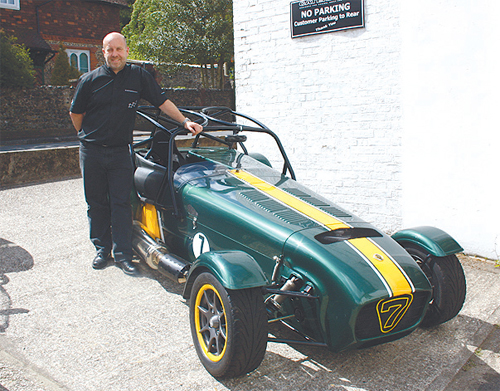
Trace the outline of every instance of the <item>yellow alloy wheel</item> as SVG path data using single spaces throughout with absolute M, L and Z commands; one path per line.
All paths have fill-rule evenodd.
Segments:
M 200 345 L 208 359 L 214 362 L 218 362 L 223 357 L 226 350 L 227 332 L 226 315 L 223 303 L 219 292 L 210 284 L 205 284 L 197 292 L 195 304 L 195 325 L 197 332 L 197 337 Z
M 219 378 L 236 377 L 252 371 L 259 366 L 264 357 L 267 345 L 268 327 L 267 314 L 260 288 L 255 288 L 236 290 L 227 290 L 212 273 L 204 272 L 195 277 L 191 290 L 190 299 L 190 323 L 193 342 L 200 360 L 203 365 L 212 376 Z

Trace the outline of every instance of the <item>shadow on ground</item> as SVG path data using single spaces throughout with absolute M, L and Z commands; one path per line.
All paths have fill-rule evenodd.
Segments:
M 493 353 L 498 353 L 498 343 L 486 344 L 479 349 L 462 342 L 473 340 L 473 335 L 461 335 L 459 330 L 471 329 L 470 324 L 475 324 L 475 329 L 496 330 L 500 339 L 500 328 L 475 318 L 460 315 L 447 324 L 427 329 L 419 328 L 408 336 L 396 341 L 369 348 L 335 353 L 327 349 L 298 345 L 286 345 L 275 347 L 279 344 L 270 343 L 264 360 L 257 370 L 243 378 L 220 381 L 224 386 L 232 390 L 280 390 L 299 383 L 303 389 L 354 390 L 373 391 L 392 389 L 397 384 L 398 390 L 433 389 L 433 382 L 442 370 L 460 358 L 465 361 L 472 355 L 467 365 L 456 376 L 450 375 L 448 386 L 436 388 L 446 390 L 478 390 L 487 391 L 500 389 L 500 374 L 478 355 L 472 352 L 493 348 Z M 271 333 L 282 338 L 297 338 L 281 327 L 273 327 Z
M 26 309 L 12 308 L 12 305 L 10 297 L 5 287 L 8 284 L 9 280 L 7 273 L 15 273 L 30 270 L 33 266 L 33 258 L 27 251 L 11 242 L 4 239 L 0 238 L 0 332 L 4 332 L 8 328 L 10 315 L 30 312 Z

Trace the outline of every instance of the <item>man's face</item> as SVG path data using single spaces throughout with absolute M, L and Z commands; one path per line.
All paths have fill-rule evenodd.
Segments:
M 122 70 L 125 66 L 129 51 L 125 41 L 121 36 L 118 35 L 112 36 L 106 38 L 103 44 L 103 52 L 105 59 L 107 65 L 116 73 Z

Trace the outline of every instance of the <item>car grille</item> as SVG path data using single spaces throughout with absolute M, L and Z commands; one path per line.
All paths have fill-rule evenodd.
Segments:
M 413 294 L 413 300 L 404 315 L 396 326 L 388 332 L 382 332 L 377 309 L 378 302 L 371 303 L 362 308 L 358 315 L 356 322 L 355 333 L 357 339 L 360 340 L 368 339 L 378 337 L 384 337 L 407 329 L 415 325 L 419 321 L 425 306 L 428 300 L 428 292 L 417 292 Z

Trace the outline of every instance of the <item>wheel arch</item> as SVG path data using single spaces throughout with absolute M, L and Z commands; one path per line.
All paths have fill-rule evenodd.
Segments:
M 420 246 L 426 250 L 431 254 L 438 257 L 443 257 L 461 252 L 464 250 L 449 234 L 439 228 L 428 226 L 422 226 L 413 228 L 401 230 L 392 235 L 392 238 L 404 247 L 404 244 L 412 243 Z
M 261 287 L 269 284 L 267 278 L 259 265 L 252 256 L 242 251 L 225 251 L 223 252 L 208 252 L 201 255 L 196 260 L 191 266 L 184 289 L 183 297 L 188 300 L 191 294 L 191 289 L 197 276 L 204 272 L 211 272 L 226 289 L 233 290 Z

